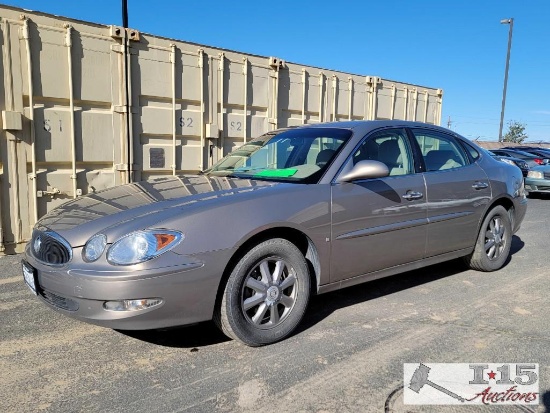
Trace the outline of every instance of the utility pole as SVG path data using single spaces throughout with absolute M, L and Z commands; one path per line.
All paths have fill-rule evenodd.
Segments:
M 129 64 L 129 55 L 128 24 L 128 7 L 127 0 L 122 0 L 122 22 L 124 30 L 124 37 L 123 39 L 124 45 L 123 49 L 125 62 L 124 66 L 125 98 L 125 104 L 127 111 L 125 116 L 126 124 L 126 142 L 127 146 L 126 150 L 127 164 L 127 183 L 131 183 L 133 181 L 132 172 L 132 165 L 133 161 L 131 157 L 132 152 L 131 148 L 133 144 L 130 138 L 130 113 L 129 88 L 129 72 L 128 68 Z
M 509 32 L 507 54 L 505 72 L 503 91 L 502 104 L 500 124 L 499 133 L 499 143 L 503 140 L 502 132 L 503 128 L 505 108 L 508 77 L 509 65 L 510 56 L 512 40 L 513 26 L 514 18 L 510 18 L 508 19 L 504 19 L 499 22 L 502 24 L 509 24 Z
M 447 125 L 448 130 L 449 129 L 451 129 L 451 126 L 453 122 L 452 123 L 451 118 L 449 115 Z
M 128 7 L 127 0 L 122 0 L 122 20 L 123 26 L 124 28 L 128 28 Z

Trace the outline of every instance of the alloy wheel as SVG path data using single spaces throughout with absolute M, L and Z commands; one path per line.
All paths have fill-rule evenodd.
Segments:
M 244 282 L 241 297 L 241 307 L 247 321 L 257 327 L 263 329 L 268 329 L 274 327 L 283 322 L 291 311 L 296 301 L 297 287 L 297 278 L 294 269 L 287 264 L 283 259 L 276 257 L 270 257 L 262 260 L 249 272 Z

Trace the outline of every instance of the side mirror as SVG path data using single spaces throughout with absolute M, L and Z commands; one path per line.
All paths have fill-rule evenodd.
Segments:
M 348 172 L 338 178 L 336 182 L 351 182 L 357 180 L 379 178 L 385 177 L 389 176 L 389 169 L 386 164 L 378 161 L 372 160 L 363 160 L 354 165 L 352 169 Z

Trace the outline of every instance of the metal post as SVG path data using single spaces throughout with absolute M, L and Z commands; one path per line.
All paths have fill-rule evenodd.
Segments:
M 507 86 L 508 78 L 509 64 L 511 48 L 512 40 L 513 26 L 514 18 L 506 19 L 501 20 L 501 24 L 509 24 L 509 32 L 507 54 L 504 82 L 503 90 L 502 105 L 500 122 L 499 133 L 499 143 L 503 140 L 502 132 L 503 128 L 506 99 Z
M 124 28 L 128 28 L 128 7 L 127 0 L 122 0 L 122 18 L 123 26 Z
M 127 0 L 122 0 L 122 21 L 125 31 L 123 40 L 124 42 L 124 48 L 123 46 L 125 65 L 124 63 L 125 101 L 125 105 L 127 110 L 125 119 L 126 121 L 126 125 L 127 155 L 126 153 L 127 161 L 127 174 L 126 183 L 130 183 L 133 181 L 132 172 L 132 166 L 133 160 L 131 159 L 132 155 L 131 145 L 134 145 L 130 138 L 130 115 L 131 107 L 129 97 L 129 47 L 128 30 L 128 7 Z

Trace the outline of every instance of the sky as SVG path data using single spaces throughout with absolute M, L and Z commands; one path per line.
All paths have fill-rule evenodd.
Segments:
M 550 0 L 544 0 L 388 0 L 371 2 L 367 0 L 330 2 L 318 1 L 281 0 L 265 2 L 254 0 L 224 1 L 128 0 L 129 26 L 145 33 L 216 47 L 265 56 L 276 56 L 290 62 L 363 75 L 372 75 L 396 81 L 443 89 L 442 125 L 468 138 L 493 141 L 498 140 L 509 26 L 499 22 L 503 19 L 514 18 L 513 34 L 506 104 L 504 134 L 510 121 L 523 122 L 530 141 L 550 141 Z M 104 24 L 122 24 L 121 0 L 8 0 L 3 4 Z

